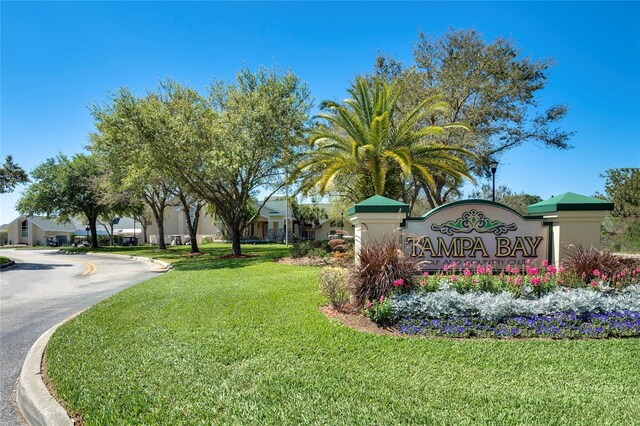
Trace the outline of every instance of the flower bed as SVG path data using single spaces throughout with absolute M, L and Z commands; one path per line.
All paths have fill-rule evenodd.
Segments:
M 574 269 L 567 270 L 563 267 L 556 267 L 544 261 L 540 267 L 528 262 L 520 268 L 510 266 L 496 274 L 491 265 L 450 264 L 436 274 L 426 272 L 415 279 L 398 278 L 392 281 L 391 292 L 365 304 L 364 313 L 382 327 L 394 325 L 400 333 L 411 335 L 459 337 L 529 338 L 533 337 L 574 338 L 640 337 L 640 268 L 636 265 L 621 268 L 614 274 L 609 275 L 596 268 L 588 273 L 576 274 Z
M 550 315 L 518 316 L 495 321 L 484 319 L 480 317 L 450 317 L 446 319 L 432 319 L 428 320 L 418 319 L 401 321 L 396 325 L 399 332 L 406 335 L 413 335 L 447 337 L 515 338 L 532 338 L 536 337 L 555 338 L 597 338 L 620 337 L 640 337 L 640 312 L 634 312 L 626 310 L 579 315 L 574 312 L 560 312 Z

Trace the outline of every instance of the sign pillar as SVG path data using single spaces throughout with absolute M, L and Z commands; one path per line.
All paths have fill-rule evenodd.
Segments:
M 602 246 L 601 239 L 601 226 L 607 214 L 615 206 L 611 202 L 568 192 L 532 205 L 527 208 L 528 214 L 541 214 L 546 222 L 552 222 L 552 261 L 557 265 L 571 253 L 571 246 L 581 246 L 587 249 L 592 248 L 600 250 Z
M 364 243 L 384 238 L 400 238 L 400 226 L 406 218 L 407 213 L 409 209 L 408 205 L 382 196 L 376 195 L 348 209 L 349 220 L 354 226 L 354 249 L 356 264 L 359 263 L 359 257 L 361 248 Z

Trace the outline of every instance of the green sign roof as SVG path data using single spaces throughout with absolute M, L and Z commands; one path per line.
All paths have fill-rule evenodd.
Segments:
M 375 195 L 353 206 L 348 209 L 348 214 L 352 215 L 356 213 L 394 213 L 401 212 L 406 213 L 410 210 L 407 204 L 394 200 L 379 195 Z
M 612 210 L 614 205 L 608 201 L 581 195 L 569 192 L 548 199 L 531 205 L 527 207 L 527 213 L 543 213 L 561 211 L 603 211 Z

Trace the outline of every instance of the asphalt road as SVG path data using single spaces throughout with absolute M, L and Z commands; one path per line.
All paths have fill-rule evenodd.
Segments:
M 158 275 L 163 269 L 157 264 L 120 258 L 77 255 L 61 255 L 55 250 L 18 250 L 2 249 L 0 254 L 16 261 L 16 265 L 0 272 L 0 424 L 4 426 L 24 424 L 15 404 L 15 393 L 16 381 L 27 352 L 40 335 L 55 324 L 125 288 Z

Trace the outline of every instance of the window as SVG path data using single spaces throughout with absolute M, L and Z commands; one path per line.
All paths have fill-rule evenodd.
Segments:
M 21 225 L 22 237 L 28 237 L 28 221 L 26 220 L 24 220 Z

